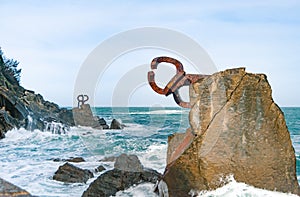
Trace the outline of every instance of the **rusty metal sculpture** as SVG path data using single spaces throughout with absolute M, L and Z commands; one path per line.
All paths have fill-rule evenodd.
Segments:
M 86 95 L 81 94 L 83 95 L 78 95 L 77 98 L 78 104 L 78 108 L 82 105 L 84 105 L 86 101 L 90 100 L 89 99 L 89 97 L 90 96 Z
M 186 102 L 182 100 L 179 93 L 179 89 L 184 86 L 188 86 L 193 83 L 208 76 L 209 75 L 190 74 L 186 74 L 184 70 L 183 66 L 181 62 L 175 59 L 170 57 L 163 56 L 161 57 L 157 57 L 152 60 L 151 64 L 151 68 L 152 70 L 156 70 L 158 65 L 159 64 L 163 62 L 168 63 L 175 65 L 176 69 L 176 74 L 167 84 L 164 89 L 161 88 L 156 84 L 155 79 L 155 75 L 154 71 L 149 71 L 148 74 L 148 81 L 152 89 L 159 94 L 161 94 L 167 96 L 173 93 L 173 97 L 176 103 L 180 106 L 184 108 L 191 108 L 190 102 Z

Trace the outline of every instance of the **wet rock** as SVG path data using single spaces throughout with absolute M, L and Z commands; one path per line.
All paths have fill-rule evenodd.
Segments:
M 4 138 L 5 136 L 5 132 L 13 128 L 13 125 L 11 124 L 9 118 L 10 120 L 9 116 L 6 111 L 2 110 L 0 110 L 0 139 Z
M 98 119 L 98 123 L 99 121 L 100 125 L 107 125 L 106 120 L 105 122 L 104 118 L 101 118 L 97 117 Z
M 122 154 L 119 158 L 118 156 L 116 163 L 119 163 L 115 166 L 119 167 L 105 172 L 96 179 L 83 194 L 82 197 L 95 196 L 102 196 L 104 197 L 114 195 L 120 190 L 124 190 L 136 184 L 139 184 L 144 182 L 148 182 L 155 183 L 161 178 L 161 174 L 154 170 L 144 168 L 140 169 L 142 166 L 140 161 L 136 161 L 136 156 Z M 127 170 L 129 166 L 133 166 L 132 167 L 137 170 Z M 130 164 L 125 164 L 127 160 Z M 121 169 L 127 169 L 125 170 L 119 170 Z
M 120 122 L 115 119 L 113 119 L 110 126 L 110 129 L 123 129 L 124 127 L 124 125 L 120 123 Z
M 225 184 L 225 177 L 232 175 L 236 181 L 245 183 L 260 188 L 289 193 L 299 194 L 299 187 L 296 175 L 296 165 L 295 154 L 283 114 L 272 98 L 272 91 L 265 75 L 246 73 L 244 68 L 223 71 L 206 78 L 190 86 L 190 98 L 192 106 L 189 117 L 191 128 L 184 134 L 176 134 L 169 137 L 168 158 L 166 170 L 163 178 L 168 188 L 169 196 L 187 196 L 191 189 L 198 191 L 215 189 Z
M 54 177 L 53 175 L 53 179 L 59 181 L 67 183 L 86 183 L 88 179 L 93 177 L 93 173 L 92 172 L 88 170 L 84 170 L 73 165 L 69 163 L 65 163 L 64 165 L 60 166 L 58 170 L 56 171 Z
M 120 190 L 124 190 L 136 184 L 141 184 L 139 183 L 147 182 L 156 183 L 156 182 L 161 176 L 158 172 L 154 171 L 145 170 L 141 172 L 134 172 L 122 171 L 117 169 L 113 169 L 104 173 L 95 180 L 83 194 L 82 196 L 84 197 L 93 196 L 102 196 L 104 197 L 114 195 Z
M 1 110 L 3 110 L 7 112 L 12 118 L 19 119 L 23 119 L 27 117 L 28 113 L 24 104 L 19 99 L 18 94 L 20 94 L 20 93 L 15 91 L 15 89 L 8 89 L 2 86 L 0 86 L 0 104 Z M 4 76 L 3 78 L 1 71 L 0 73 L 0 79 L 4 80 Z
M 39 129 L 40 130 L 44 130 L 47 124 L 45 123 L 53 123 L 53 122 L 62 124 L 66 127 L 74 126 L 74 122 L 72 119 L 72 117 L 68 117 L 66 114 L 72 115 L 72 111 L 68 109 L 62 108 L 61 108 L 56 104 L 52 102 L 47 101 L 39 94 L 35 94 L 30 91 L 24 89 L 25 93 L 20 99 L 25 106 L 28 111 L 28 116 L 24 119 L 26 119 L 26 123 L 25 127 L 29 130 Z
M 62 162 L 60 161 L 69 162 L 77 163 L 81 162 L 85 162 L 85 160 L 81 157 L 71 157 L 67 159 L 63 159 L 57 158 L 51 159 L 55 162 Z
M 59 158 L 55 158 L 53 159 L 52 160 L 52 161 L 57 162 L 63 161 Z
M 0 130 L 0 139 L 3 139 L 5 136 L 4 132 L 2 131 L 4 130 Z
M 12 196 L 17 197 L 31 197 L 30 193 L 24 190 L 19 187 L 12 184 L 0 178 L 0 196 L 4 197 L 8 197 Z
M 95 172 L 101 172 L 107 169 L 103 166 L 101 165 L 99 166 L 95 169 Z
M 114 166 L 114 168 L 117 169 L 124 171 L 131 171 L 138 172 L 143 171 L 143 167 L 140 161 L 136 155 L 132 155 L 122 154 L 118 157 L 117 156 Z
M 73 117 L 73 115 L 72 110 L 67 109 L 65 108 L 61 108 L 61 109 L 58 114 L 58 118 L 61 120 L 63 120 L 63 121 L 68 123 L 67 127 L 68 126 L 74 126 L 75 124 Z
M 85 162 L 85 160 L 81 157 L 73 157 L 75 158 L 72 157 L 68 159 L 66 159 L 66 161 L 71 162 L 77 163 L 81 162 Z
M 101 118 L 97 116 L 96 115 L 95 120 L 99 122 L 99 123 L 103 129 L 109 129 L 109 127 L 104 119 L 105 118 Z

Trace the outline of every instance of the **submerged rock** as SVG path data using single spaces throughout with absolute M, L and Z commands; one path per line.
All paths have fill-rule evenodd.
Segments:
M 107 169 L 102 165 L 101 165 L 99 166 L 95 169 L 95 172 L 101 172 Z
M 85 197 L 99 196 L 108 197 L 116 194 L 119 190 L 124 190 L 136 184 L 139 184 L 144 182 L 148 182 L 155 183 L 161 178 L 161 174 L 154 170 L 148 169 L 143 168 L 136 155 L 129 155 L 123 154 L 116 159 L 115 169 L 105 172 L 96 179 L 83 194 L 82 196 Z
M 85 162 L 85 160 L 81 157 L 72 157 L 68 159 L 66 159 L 66 161 L 71 162 L 77 163 L 81 162 Z
M 67 159 L 63 159 L 57 158 L 51 159 L 55 162 L 59 162 L 64 161 L 76 163 L 82 162 L 86 162 L 85 161 L 82 157 L 71 157 Z
M 89 178 L 93 178 L 93 174 L 92 172 L 88 170 L 84 170 L 73 165 L 69 163 L 65 163 L 64 165 L 60 166 L 58 170 L 56 171 L 54 177 L 53 175 L 53 179 L 59 181 L 69 183 L 86 183 Z
M 166 170 L 163 179 L 167 186 L 168 194 L 172 196 L 188 196 L 189 191 L 213 190 L 226 184 L 225 177 L 232 175 L 236 181 L 245 183 L 260 188 L 295 194 L 299 194 L 299 187 L 296 175 L 296 162 L 294 150 L 282 111 L 273 101 L 271 88 L 265 75 L 246 73 L 244 68 L 228 70 L 214 74 L 190 86 L 190 98 L 192 106 L 189 117 L 191 128 L 184 134 L 175 134 L 169 137 L 168 158 Z
M 30 193 L 24 190 L 19 187 L 12 184 L 0 178 L 0 196 L 3 197 L 12 197 L 10 196 L 19 197 L 31 197 Z

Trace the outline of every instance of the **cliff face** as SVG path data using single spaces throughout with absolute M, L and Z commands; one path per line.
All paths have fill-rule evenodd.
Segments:
M 46 122 L 59 122 L 67 126 L 71 126 L 75 124 L 74 123 L 71 110 L 63 109 L 59 108 L 57 104 L 44 100 L 40 94 L 36 94 L 32 91 L 26 89 L 19 85 L 19 83 L 14 77 L 12 73 L 4 61 L 0 53 L 0 139 L 5 136 L 5 132 L 13 128 L 18 128 L 23 127 L 29 130 L 37 129 L 44 130 Z
M 191 189 L 198 191 L 215 189 L 225 184 L 225 177 L 233 175 L 236 181 L 245 183 L 259 188 L 299 194 L 299 187 L 296 175 L 296 163 L 295 154 L 282 111 L 273 101 L 271 88 L 265 75 L 246 73 L 244 68 L 223 71 L 206 78 L 190 86 L 190 94 L 192 105 L 189 118 L 191 128 L 184 134 L 175 134 L 169 138 L 168 158 L 166 171 L 163 179 L 167 184 L 170 196 L 187 196 Z

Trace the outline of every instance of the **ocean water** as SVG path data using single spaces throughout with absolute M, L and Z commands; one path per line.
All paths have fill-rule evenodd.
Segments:
M 8 132 L 5 139 L 0 140 L 0 149 L 1 153 L 0 164 L 0 177 L 5 179 L 25 189 L 35 196 L 81 196 L 91 182 L 95 180 L 101 173 L 96 173 L 95 178 L 91 179 L 85 184 L 80 183 L 70 184 L 62 183 L 51 179 L 55 172 L 64 162 L 53 162 L 54 158 L 66 159 L 66 158 L 79 156 L 84 158 L 87 162 L 77 163 L 75 165 L 92 171 L 101 164 L 108 169 L 113 169 L 113 162 L 101 162 L 100 160 L 106 157 L 119 155 L 121 153 L 136 154 L 140 159 L 143 165 L 163 173 L 166 162 L 167 139 L 169 135 L 175 132 L 185 132 L 185 129 L 189 127 L 188 120 L 188 110 L 179 108 L 158 108 L 133 107 L 129 108 L 93 108 L 94 114 L 103 117 L 109 124 L 114 117 L 126 125 L 125 130 L 97 130 L 86 127 L 74 127 L 66 134 L 62 135 L 54 134 L 37 130 L 33 131 L 28 131 L 24 129 L 15 129 Z M 207 192 L 202 192 L 199 196 L 215 197 L 228 196 L 250 197 L 263 196 L 296 196 L 291 194 L 285 194 L 273 191 L 262 190 L 245 184 L 236 182 L 232 177 L 227 177 L 231 180 L 228 184 L 216 190 Z M 297 171 L 298 181 L 300 178 L 300 108 L 282 108 L 285 114 L 287 124 L 295 150 L 297 159 Z M 127 196 L 147 197 L 156 196 L 153 192 L 153 184 L 145 183 L 126 189 L 128 190 L 118 192 L 116 196 L 122 197 Z

